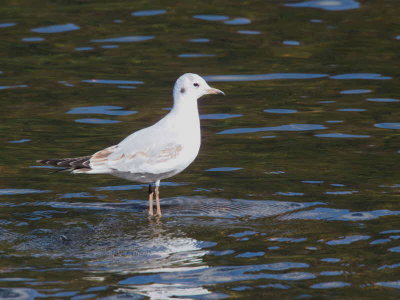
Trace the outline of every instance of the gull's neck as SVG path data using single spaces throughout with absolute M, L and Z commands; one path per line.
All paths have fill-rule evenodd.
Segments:
M 197 98 L 193 97 L 189 95 L 174 95 L 174 102 L 173 106 L 171 110 L 171 113 L 176 114 L 180 116 L 189 116 L 187 117 L 192 118 L 196 115 L 198 119 L 198 111 Z

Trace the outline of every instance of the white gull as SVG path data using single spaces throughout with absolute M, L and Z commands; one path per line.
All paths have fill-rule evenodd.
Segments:
M 153 217 L 153 195 L 156 199 L 157 216 L 161 216 L 159 193 L 160 181 L 180 173 L 192 163 L 198 154 L 201 142 L 200 123 L 197 101 L 200 97 L 209 94 L 225 94 L 220 90 L 211 88 L 203 78 L 196 74 L 188 73 L 178 78 L 173 89 L 174 104 L 170 112 L 159 121 L 151 126 L 132 133 L 118 144 L 107 148 L 88 156 L 74 158 L 52 159 L 39 160 L 40 163 L 63 167 L 74 173 L 95 174 L 109 174 L 129 180 L 149 184 L 149 215 Z M 152 183 L 155 183 L 155 189 L 152 188 Z

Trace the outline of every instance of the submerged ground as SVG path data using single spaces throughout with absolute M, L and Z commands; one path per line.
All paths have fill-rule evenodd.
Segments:
M 189 1 L 173 4 L 169 1 L 44 1 L 5 1 L 0 9 L 0 102 L 0 171 L 0 299 L 29 299 L 45 297 L 61 299 L 217 299 L 221 298 L 322 299 L 399 299 L 400 208 L 399 199 L 400 177 L 398 172 L 400 115 L 399 53 L 400 33 L 398 18 L 400 3 L 388 0 L 240 1 L 197 2 Z M 163 116 L 171 105 L 171 89 L 176 78 L 187 71 L 204 75 L 211 85 L 226 92 L 226 97 L 211 97 L 201 100 L 203 143 L 199 157 L 185 172 L 162 183 L 161 192 L 164 217 L 159 221 L 147 219 L 146 186 L 107 176 L 90 176 L 55 173 L 34 163 L 37 159 L 86 155 L 118 142 L 130 133 L 153 123 Z

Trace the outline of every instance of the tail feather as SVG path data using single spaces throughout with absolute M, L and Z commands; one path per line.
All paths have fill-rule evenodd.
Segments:
M 82 157 L 72 158 L 54 159 L 51 159 L 37 160 L 38 163 L 60 167 L 71 170 L 82 169 L 90 169 L 90 160 L 91 156 L 86 156 Z

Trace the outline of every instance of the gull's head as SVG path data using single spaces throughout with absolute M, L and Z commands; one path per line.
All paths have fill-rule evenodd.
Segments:
M 190 73 L 186 73 L 178 78 L 175 84 L 173 92 L 174 95 L 174 99 L 183 98 L 188 99 L 188 100 L 192 99 L 196 100 L 205 95 L 212 94 L 218 94 L 225 95 L 223 91 L 210 87 L 207 83 L 203 78 L 196 74 Z

